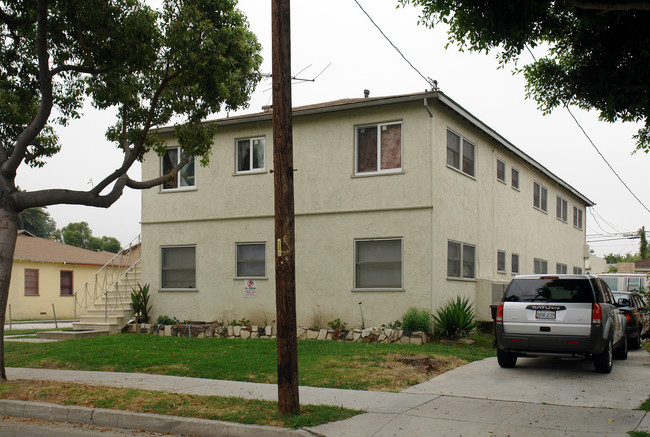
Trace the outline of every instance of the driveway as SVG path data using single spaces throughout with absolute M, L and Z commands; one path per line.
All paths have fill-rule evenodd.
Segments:
M 326 436 L 390 437 L 397 436 L 540 436 L 614 436 L 629 437 L 627 432 L 636 429 L 650 431 L 650 413 L 636 410 L 650 395 L 650 354 L 643 350 L 630 352 L 628 360 L 615 362 L 611 374 L 595 374 L 592 361 L 581 359 L 521 358 L 514 369 L 501 369 L 494 358 L 475 362 L 446 373 L 422 384 L 408 388 L 403 393 L 435 396 L 435 398 L 405 412 L 392 414 L 365 414 L 340 422 L 327 424 L 311 429 L 316 433 Z

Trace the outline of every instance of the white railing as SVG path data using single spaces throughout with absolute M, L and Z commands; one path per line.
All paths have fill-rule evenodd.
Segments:
M 118 253 L 80 287 L 74 292 L 74 319 L 76 320 L 100 299 L 105 298 L 104 314 L 105 322 L 117 309 L 125 309 L 131 303 L 130 290 L 123 291 L 118 289 L 118 284 L 132 279 L 134 283 L 139 280 L 140 250 L 141 236 L 139 235 L 128 244 L 129 245 Z M 108 292 L 115 289 L 114 293 Z

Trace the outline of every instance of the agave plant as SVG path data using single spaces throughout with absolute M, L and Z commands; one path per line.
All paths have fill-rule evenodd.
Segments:
M 454 299 L 450 299 L 443 307 L 439 308 L 436 314 L 432 314 L 435 331 L 446 337 L 453 338 L 459 338 L 467 335 L 477 328 L 479 324 L 474 311 L 468 298 L 462 298 L 458 296 Z
M 139 289 L 132 289 L 131 297 L 132 303 L 134 310 L 137 323 L 147 323 L 150 317 L 149 313 L 152 307 L 148 305 L 150 296 L 149 295 L 149 289 L 150 285 L 145 283 L 144 287 L 137 283 Z

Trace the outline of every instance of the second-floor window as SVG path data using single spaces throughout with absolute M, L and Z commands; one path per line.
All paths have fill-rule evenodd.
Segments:
M 190 162 L 181 168 L 181 170 L 174 176 L 170 178 L 163 183 L 162 188 L 164 190 L 187 189 L 195 186 L 195 169 L 194 158 L 190 156 Z M 185 154 L 180 147 L 168 148 L 165 154 L 162 158 L 161 175 L 165 174 L 177 166 L 185 156 Z
M 579 229 L 582 230 L 583 226 L 583 211 L 575 205 L 573 208 L 573 226 Z
M 513 167 L 511 170 L 511 184 L 512 188 L 519 190 L 519 170 Z
M 447 165 L 456 169 L 470 176 L 475 177 L 475 145 L 451 130 L 447 130 Z
M 505 183 L 506 181 L 506 165 L 504 161 L 500 159 L 497 159 L 497 180 L 498 180 Z
M 393 172 L 401 170 L 402 166 L 402 126 L 401 122 L 388 123 L 360 126 L 356 126 L 355 135 L 356 174 L 362 174 L 388 172 Z
M 547 188 L 536 182 L 534 184 L 534 207 L 544 212 L 548 212 L 547 205 Z
M 263 171 L 265 167 L 265 138 L 261 137 L 259 138 L 252 138 L 240 139 L 236 141 L 236 169 L 237 173 L 243 173 L 259 171 Z
M 556 207 L 556 217 L 560 220 L 564 222 L 567 222 L 568 212 L 567 200 L 557 195 L 556 200 L 557 198 Z

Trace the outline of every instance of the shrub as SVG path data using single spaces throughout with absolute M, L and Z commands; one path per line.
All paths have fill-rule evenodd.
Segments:
M 346 330 L 347 326 L 347 322 L 343 322 L 338 318 L 327 323 L 331 330 L 338 330 L 342 331 Z
M 168 315 L 159 315 L 157 319 L 157 324 L 160 325 L 173 325 L 178 324 L 181 322 L 179 320 L 174 317 L 166 316 Z
M 145 283 L 144 287 L 137 283 L 138 289 L 132 289 L 131 298 L 132 303 L 137 324 L 138 323 L 148 323 L 149 319 L 149 313 L 152 307 L 148 305 L 150 296 L 149 295 L 149 291 L 150 285 Z
M 395 320 L 394 322 L 390 322 L 386 324 L 381 324 L 382 328 L 389 329 L 401 329 L 402 327 L 402 321 L 400 320 Z
M 470 303 L 468 298 L 462 298 L 458 295 L 455 299 L 451 299 L 442 307 L 437 310 L 436 314 L 432 314 L 435 331 L 446 337 L 455 338 L 459 338 L 467 335 L 477 328 L 480 322 L 476 318 L 475 312 Z
M 431 325 L 431 320 L 430 315 L 427 310 L 423 309 L 418 309 L 414 307 L 410 307 L 407 311 L 402 318 L 402 329 L 406 331 L 418 331 L 429 332 Z

